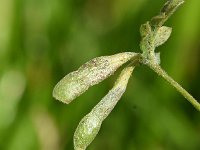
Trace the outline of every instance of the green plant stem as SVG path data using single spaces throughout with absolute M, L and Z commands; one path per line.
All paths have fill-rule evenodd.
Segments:
M 148 63 L 147 65 L 159 75 L 172 85 L 172 86 L 176 88 L 176 90 L 182 94 L 199 112 L 200 110 L 200 103 L 197 103 L 199 102 L 192 97 L 194 96 L 192 96 L 179 84 L 170 77 L 160 66 L 160 65 L 152 63 Z

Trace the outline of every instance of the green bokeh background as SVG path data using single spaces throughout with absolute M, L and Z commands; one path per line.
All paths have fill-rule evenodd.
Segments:
M 105 95 L 112 86 L 119 72 L 102 83 L 91 88 L 68 106 L 52 98 L 52 90 L 56 83 L 66 74 L 77 69 L 82 64 L 95 57 L 103 55 L 110 55 L 124 51 L 132 51 L 139 52 L 139 43 L 140 39 L 139 30 L 140 25 L 156 15 L 165 1 L 161 0 L 72 0 L 0 0 L 0 115 L 0 150 L 73 150 L 73 134 L 81 118 L 90 111 L 95 104 Z M 128 86 L 126 93 L 108 118 L 104 122 L 98 136 L 88 148 L 90 150 L 200 150 L 200 114 L 177 92 L 148 68 L 142 65 L 141 67 L 136 68 Z M 166 24 L 174 28 L 171 38 L 162 46 L 157 49 L 161 52 L 162 67 L 197 99 L 200 100 L 200 14 L 200 0 L 186 0 L 185 4 L 177 11 Z

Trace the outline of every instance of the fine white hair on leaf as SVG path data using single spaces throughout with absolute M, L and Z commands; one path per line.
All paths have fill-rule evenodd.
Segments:
M 160 27 L 157 31 L 157 32 L 155 36 L 155 42 L 154 40 L 155 47 L 157 47 L 165 43 L 169 38 L 171 34 L 172 30 L 172 28 L 164 26 Z
M 98 133 L 100 129 L 102 123 L 104 119 L 108 116 L 115 106 L 122 96 L 126 89 L 128 81 L 131 75 L 134 68 L 134 67 L 131 66 L 124 69 L 123 69 L 120 75 L 115 83 L 114 87 L 109 91 L 107 95 L 103 97 L 103 98 L 91 111 L 91 112 L 86 115 L 80 122 L 75 132 L 74 137 L 74 146 L 75 150 L 85 150 L 87 147 L 94 139 Z
M 69 103 L 77 97 L 81 95 L 83 93 L 90 87 L 96 84 L 97 84 L 110 76 L 122 65 L 132 59 L 132 60 L 138 56 L 138 53 L 130 52 L 125 52 L 123 53 L 119 53 L 114 55 L 108 56 L 103 56 L 95 58 L 84 64 L 76 71 L 70 73 L 58 82 L 53 91 L 53 95 L 56 99 L 68 104 Z

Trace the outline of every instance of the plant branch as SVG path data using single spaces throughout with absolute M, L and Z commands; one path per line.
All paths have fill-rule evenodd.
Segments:
M 180 84 L 173 80 L 174 79 L 170 77 L 159 65 L 152 63 L 151 63 L 146 64 L 154 71 L 168 82 L 180 93 L 199 111 L 200 111 L 200 103 L 198 103 L 198 101 L 193 98 L 194 97 L 190 95 Z
M 184 3 L 184 0 L 168 0 L 164 5 L 160 12 L 160 14 L 152 18 L 150 22 L 151 25 L 157 27 L 161 27 L 169 18 L 177 9 L 180 5 Z

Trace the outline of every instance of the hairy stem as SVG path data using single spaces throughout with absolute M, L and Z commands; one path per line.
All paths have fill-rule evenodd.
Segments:
M 172 85 L 172 86 L 176 88 L 176 90 L 182 94 L 199 112 L 200 110 L 200 103 L 197 103 L 199 102 L 192 97 L 194 96 L 192 96 L 179 84 L 170 77 L 158 64 L 150 63 L 146 64 L 159 75 Z

